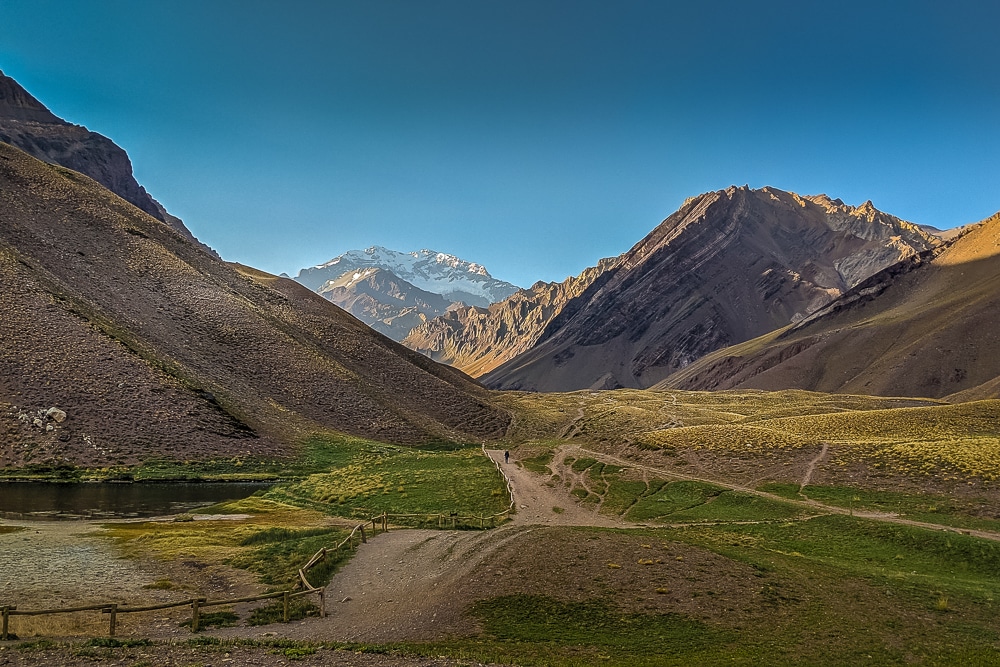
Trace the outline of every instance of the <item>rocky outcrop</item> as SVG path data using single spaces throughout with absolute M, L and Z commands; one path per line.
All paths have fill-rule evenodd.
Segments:
M 493 388 L 562 391 L 588 388 L 649 387 L 712 351 L 750 339 L 802 319 L 882 269 L 937 247 L 942 240 L 915 226 L 878 210 L 869 202 L 855 208 L 824 195 L 805 197 L 772 188 L 755 189 L 733 187 L 692 198 L 622 257 L 617 270 L 602 285 L 593 286 L 554 322 L 534 347 L 481 378 Z
M 43 161 L 68 168 L 88 176 L 141 210 L 166 224 L 191 241 L 198 242 L 181 220 L 169 214 L 134 178 L 131 162 L 125 151 L 109 139 L 82 126 L 69 123 L 56 116 L 14 80 L 0 72 L 0 141 L 10 144 Z M 202 244 L 203 249 L 215 253 Z
M 575 277 L 570 277 L 560 283 L 539 281 L 530 288 L 516 292 L 505 299 L 486 308 L 471 306 L 460 307 L 416 327 L 402 340 L 403 344 L 437 361 L 451 365 L 474 377 L 480 376 L 529 349 L 541 339 L 550 326 L 566 309 L 569 304 L 615 266 L 619 258 L 607 258 Z

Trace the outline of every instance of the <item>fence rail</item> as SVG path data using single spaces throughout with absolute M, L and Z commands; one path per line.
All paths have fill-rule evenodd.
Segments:
M 330 552 L 337 552 L 345 548 L 353 551 L 361 544 L 367 542 L 366 526 L 371 523 L 371 535 L 377 534 L 379 528 L 384 532 L 389 532 L 389 519 L 401 519 L 424 518 L 432 523 L 436 518 L 439 528 L 450 519 L 454 528 L 458 522 L 479 522 L 484 529 L 488 520 L 494 525 L 502 518 L 507 518 L 514 510 L 513 486 L 498 462 L 494 461 L 483 446 L 483 452 L 492 462 L 505 481 L 511 501 L 506 509 L 491 515 L 467 515 L 434 513 L 420 514 L 400 514 L 383 512 L 355 525 L 348 535 L 333 548 L 320 548 L 298 571 L 299 580 L 292 589 L 245 597 L 220 600 L 212 600 L 202 597 L 191 598 L 186 600 L 145 606 L 129 606 L 117 603 L 108 603 L 56 609 L 28 610 L 18 610 L 17 605 L 0 605 L 2 616 L 0 639 L 5 641 L 10 638 L 9 621 L 10 616 L 36 616 L 91 611 L 98 611 L 109 616 L 109 636 L 114 638 L 117 628 L 117 618 L 119 614 L 138 613 L 191 606 L 192 612 L 192 632 L 199 631 L 201 610 L 207 607 L 259 601 L 263 600 L 281 598 L 283 603 L 283 621 L 289 622 L 289 604 L 291 599 L 314 594 L 319 597 L 319 609 L 321 618 L 326 616 L 325 587 L 312 586 L 306 575 L 309 571 L 325 560 Z

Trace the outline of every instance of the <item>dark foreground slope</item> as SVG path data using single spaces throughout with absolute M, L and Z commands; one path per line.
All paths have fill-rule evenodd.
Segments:
M 312 433 L 334 431 L 386 441 L 409 443 L 480 438 L 502 433 L 509 416 L 488 403 L 488 393 L 459 372 L 434 363 L 386 339 L 298 283 L 220 261 L 191 240 L 76 172 L 43 163 L 6 144 L 0 144 L 0 363 L 0 464 L 13 465 L 64 459 L 81 465 L 131 463 L 151 457 L 193 459 L 223 455 L 292 453 L 288 445 Z M 66 418 L 38 415 L 52 406 L 66 412 Z
M 798 388 L 829 392 L 938 397 L 950 396 L 963 400 L 1000 396 L 1000 239 L 1000 214 L 975 226 L 932 260 L 892 269 L 875 276 L 806 321 L 736 347 L 719 350 L 668 378 L 659 386 L 692 389 L 758 388 L 765 389 Z
M 711 351 L 758 336 L 803 318 L 882 269 L 936 247 L 941 241 L 918 227 L 875 209 L 870 202 L 855 208 L 823 195 L 804 197 L 772 188 L 757 190 L 733 187 L 691 199 L 621 258 L 613 275 L 592 285 L 551 322 L 535 346 L 481 378 L 492 388 L 564 391 L 588 388 L 649 387 Z

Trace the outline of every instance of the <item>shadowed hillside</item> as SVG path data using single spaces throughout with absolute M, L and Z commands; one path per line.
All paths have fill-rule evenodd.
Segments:
M 878 271 L 936 247 L 941 240 L 920 228 L 877 210 L 870 201 L 856 208 L 822 195 L 805 197 L 771 188 L 734 187 L 692 198 L 621 258 L 616 271 L 605 281 L 593 284 L 550 323 L 533 347 L 482 377 L 485 384 L 493 388 L 559 391 L 589 388 L 649 387 L 711 351 L 759 336 L 808 316 Z
M 148 458 L 197 459 L 215 456 L 292 454 L 288 445 L 316 432 L 338 432 L 385 441 L 416 444 L 445 440 L 473 440 L 502 433 L 510 418 L 490 404 L 488 393 L 459 372 L 437 364 L 390 341 L 295 282 L 220 261 L 191 240 L 78 173 L 37 160 L 5 144 L 0 146 L 0 333 L 0 461 L 6 466 L 63 460 L 86 465 L 133 463 Z
M 996 215 L 968 230 L 936 258 L 889 270 L 875 276 L 802 323 L 731 348 L 719 350 L 666 379 L 660 387 L 699 389 L 752 388 L 797 388 L 833 392 L 944 397 L 965 400 L 1000 396 L 1000 337 L 996 325 L 1000 312 L 1000 215 Z

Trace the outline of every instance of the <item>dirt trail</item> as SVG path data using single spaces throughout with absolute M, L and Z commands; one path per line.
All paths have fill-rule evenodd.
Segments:
M 557 434 L 557 438 L 569 440 L 578 435 L 581 429 L 579 424 L 585 418 L 585 408 L 583 404 L 578 409 L 574 418 Z
M 512 521 L 497 529 L 488 531 L 454 531 L 401 529 L 378 535 L 360 547 L 357 554 L 327 587 L 327 617 L 288 625 L 272 625 L 260 630 L 283 637 L 368 642 L 385 642 L 434 638 L 474 630 L 473 622 L 464 615 L 464 607 L 474 599 L 461 593 L 465 587 L 481 589 L 494 577 L 503 575 L 489 566 L 487 557 L 509 542 L 540 526 L 624 526 L 621 520 L 603 516 L 577 503 L 560 484 L 549 486 L 546 478 L 526 471 L 513 461 L 504 464 L 502 451 L 492 450 L 488 453 L 510 479 L 517 510 Z M 221 636 L 246 636 L 246 629 L 233 628 L 212 632 Z
M 517 511 L 512 522 L 491 531 L 452 531 L 401 529 L 378 535 L 360 548 L 357 554 L 327 587 L 327 617 L 286 625 L 269 625 L 259 633 L 299 639 L 381 642 L 428 639 L 476 631 L 475 622 L 464 615 L 464 608 L 476 599 L 476 592 L 488 591 L 491 579 L 504 573 L 490 564 L 489 556 L 511 541 L 542 526 L 593 526 L 622 527 L 637 526 L 620 519 L 599 514 L 570 496 L 563 484 L 552 484 L 548 478 L 523 469 L 514 462 L 504 465 L 501 451 L 488 452 L 510 479 Z M 849 510 L 807 500 L 793 501 L 745 487 L 734 486 L 643 465 L 569 444 L 556 453 L 556 464 L 567 455 L 586 456 L 670 478 L 697 479 L 827 513 L 847 514 Z M 935 529 L 945 528 L 880 514 L 854 512 L 856 516 Z M 247 636 L 245 627 L 213 631 L 218 635 Z M 961 530 L 966 533 L 1000 541 L 1000 534 Z
M 829 443 L 823 443 L 820 453 L 813 459 L 809 463 L 799 487 L 799 494 L 803 493 L 804 489 L 810 482 L 813 474 L 816 467 L 827 455 L 829 447 Z
M 593 508 L 583 506 L 569 494 L 563 485 L 549 482 L 546 478 L 528 471 L 515 463 L 503 464 L 501 451 L 491 449 L 488 454 L 498 463 L 511 482 L 516 506 L 516 513 L 513 518 L 513 525 L 567 525 L 621 527 L 627 524 L 621 519 L 598 514 Z
M 952 527 L 900 518 L 897 514 L 860 511 L 822 503 L 811 499 L 792 499 L 749 487 L 715 479 L 685 474 L 639 463 L 612 455 L 587 449 L 577 445 L 571 445 L 563 448 L 564 451 L 576 455 L 585 455 L 606 463 L 611 463 L 625 467 L 652 472 L 666 479 L 672 479 L 703 482 L 793 505 L 827 514 L 851 515 L 856 517 L 947 532 L 969 535 L 1000 542 L 1000 533 L 980 530 Z

